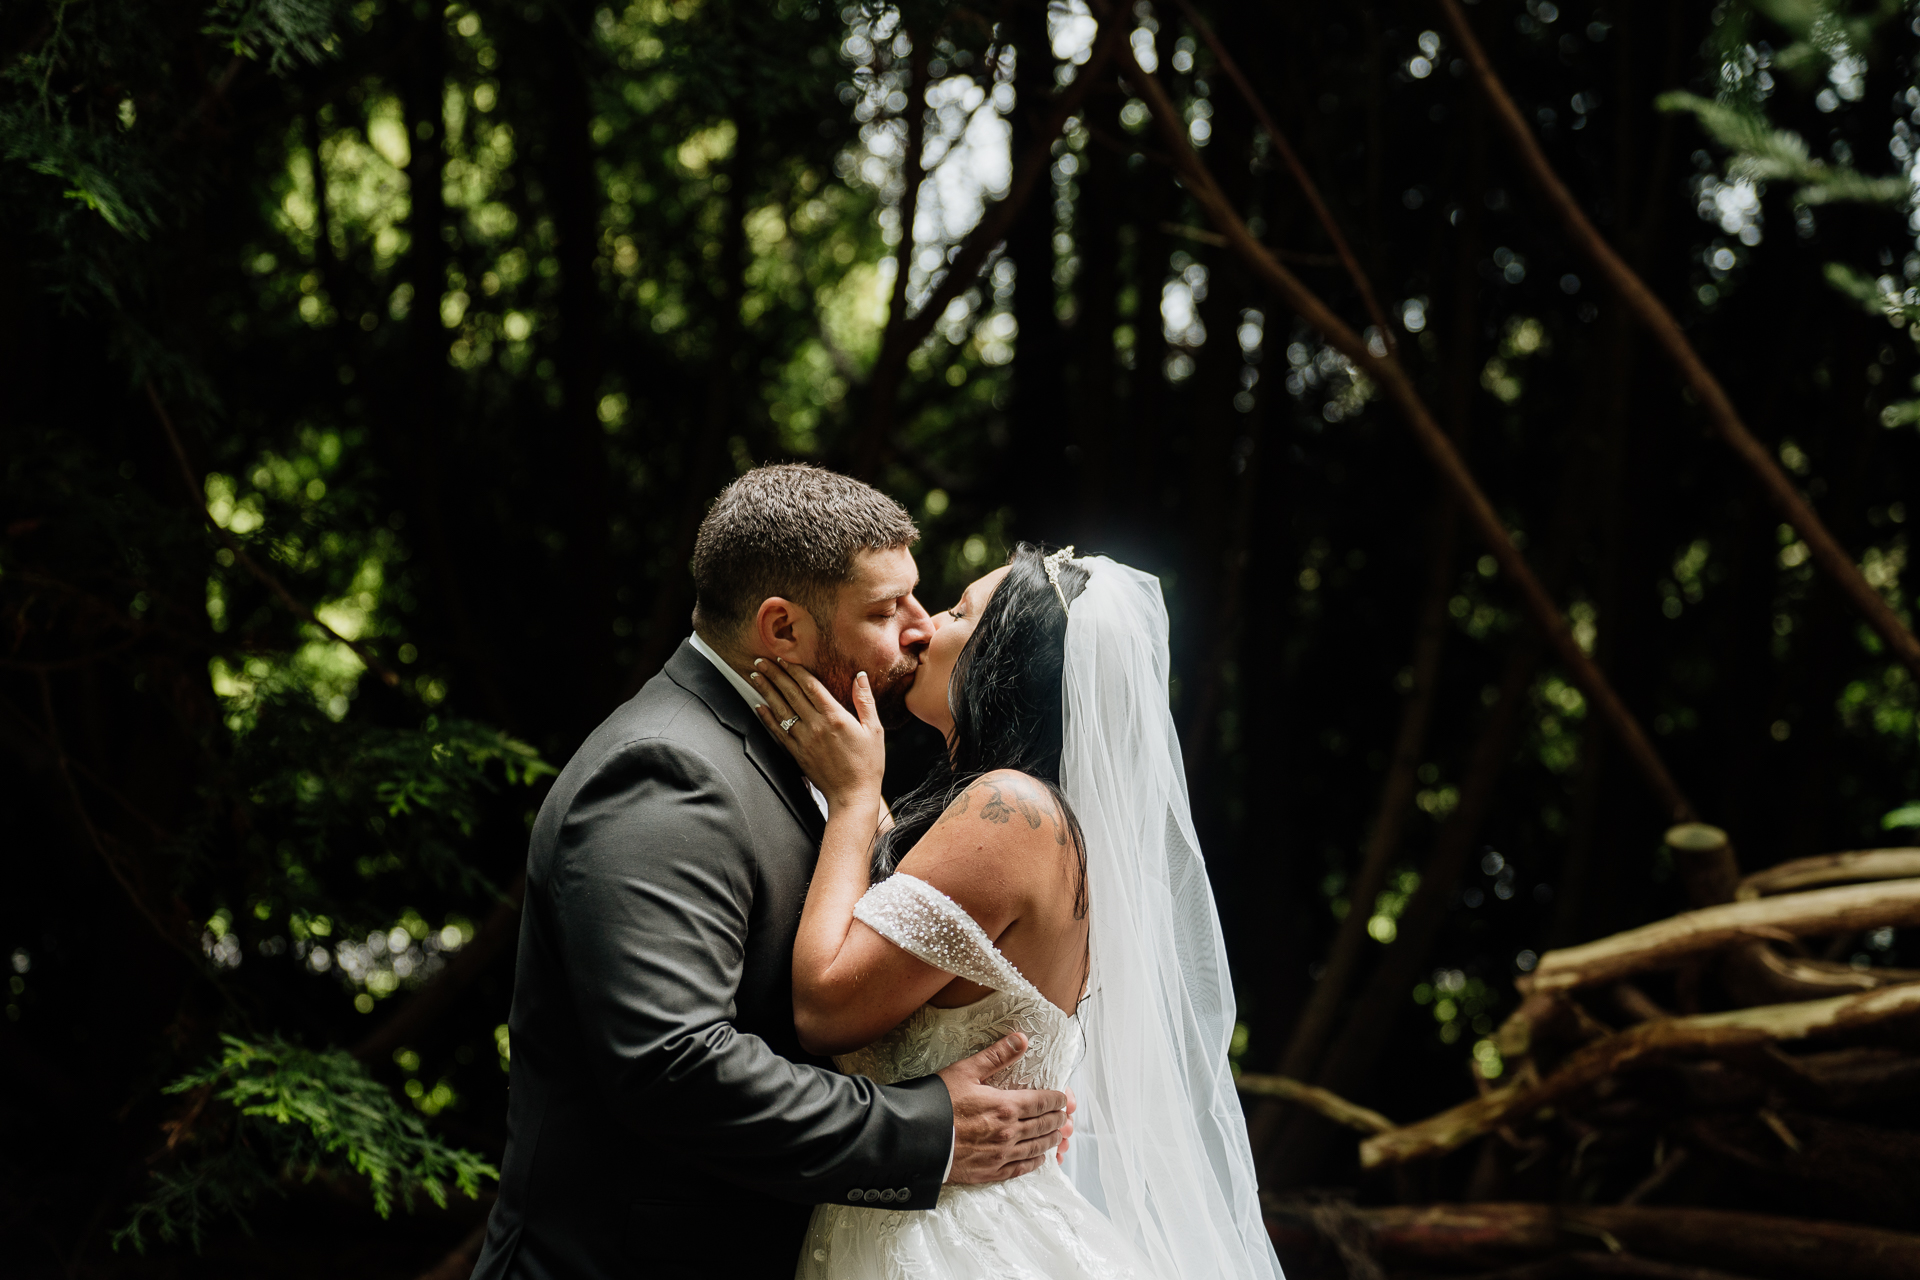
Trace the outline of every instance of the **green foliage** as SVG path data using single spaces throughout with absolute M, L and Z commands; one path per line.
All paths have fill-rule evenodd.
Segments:
M 253 58 L 265 57 L 274 73 L 285 73 L 301 62 L 317 63 L 334 51 L 334 26 L 346 7 L 337 0 L 215 0 L 208 12 L 206 32 L 228 44 L 235 54 Z
M 397 1200 L 410 1211 L 420 1195 L 445 1208 L 450 1189 L 477 1198 L 483 1179 L 497 1179 L 499 1171 L 475 1154 L 441 1142 L 353 1057 L 341 1050 L 311 1052 L 274 1035 L 249 1040 L 227 1034 L 221 1055 L 201 1070 L 181 1077 L 166 1087 L 168 1094 L 204 1094 L 192 1114 L 213 1103 L 224 1103 L 234 1112 L 230 1124 L 187 1118 L 176 1132 L 192 1150 L 176 1168 L 155 1172 L 156 1192 L 133 1207 L 129 1220 L 114 1236 L 114 1246 L 129 1242 L 144 1253 L 150 1235 L 168 1243 L 184 1237 L 199 1248 L 208 1227 L 226 1216 L 238 1216 L 280 1181 L 351 1174 L 366 1179 L 375 1210 L 386 1218 Z
M 1828 72 L 1834 62 L 1868 48 L 1878 29 L 1903 11 L 1903 0 L 1882 0 L 1867 14 L 1850 15 L 1828 0 L 1753 0 L 1753 7 L 1791 34 L 1794 39 L 1774 56 L 1774 65 L 1807 78 Z
M 484 817 L 483 797 L 498 790 L 499 782 L 526 787 L 555 772 L 533 747 L 498 730 L 469 721 L 428 716 L 418 729 L 337 723 L 297 696 L 269 695 L 258 718 L 235 745 L 234 777 L 258 845 L 277 869 L 255 892 L 297 908 L 365 915 L 373 911 L 357 902 L 372 881 L 399 872 L 438 886 L 497 897 L 499 892 L 472 864 L 465 851 Z M 349 873 L 344 882 L 328 873 L 332 867 Z
M 1660 94 L 1655 104 L 1663 111 L 1692 113 L 1710 134 L 1733 153 L 1727 163 L 1728 179 L 1759 182 L 1777 180 L 1795 183 L 1794 199 L 1807 205 L 1848 202 L 1889 205 L 1904 199 L 1910 187 L 1905 177 L 1869 177 L 1848 165 L 1832 164 L 1811 158 L 1805 139 L 1795 132 L 1773 128 L 1759 111 L 1681 91 Z

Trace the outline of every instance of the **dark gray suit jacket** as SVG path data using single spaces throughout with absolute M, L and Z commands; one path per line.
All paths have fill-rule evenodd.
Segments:
M 791 1014 L 791 950 L 824 823 L 797 767 L 708 660 L 684 642 L 663 671 L 592 734 L 557 779 L 532 831 L 512 1012 L 508 1149 L 475 1280 L 694 1276 L 791 1277 L 811 1204 L 885 1199 L 886 1208 L 932 1208 L 951 1151 L 952 1109 L 937 1076 L 890 1088 L 838 1074 L 800 1049 Z

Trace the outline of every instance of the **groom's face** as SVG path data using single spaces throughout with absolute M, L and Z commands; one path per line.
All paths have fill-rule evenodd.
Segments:
M 911 553 L 905 548 L 857 553 L 851 580 L 840 587 L 834 598 L 831 619 L 822 619 L 815 654 L 799 656 L 843 705 L 851 706 L 853 680 L 859 671 L 868 672 L 882 723 L 891 728 L 906 722 L 905 700 L 932 632 L 929 616 L 914 595 L 919 575 Z

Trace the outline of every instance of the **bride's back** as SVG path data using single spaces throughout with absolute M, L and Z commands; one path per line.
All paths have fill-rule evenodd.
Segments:
M 1001 953 L 1049 1002 L 1068 1015 L 1075 1011 L 1086 980 L 1088 923 L 1083 866 L 1077 830 L 1052 792 L 1033 778 L 1013 770 L 995 770 L 961 792 L 898 868 L 927 882 L 963 906 Z M 955 978 L 929 1002 L 938 1008 L 954 1008 L 978 1002 L 991 988 L 964 976 Z

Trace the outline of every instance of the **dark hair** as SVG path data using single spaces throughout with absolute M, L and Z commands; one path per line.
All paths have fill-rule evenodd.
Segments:
M 886 550 L 909 545 L 919 537 L 915 524 L 899 503 L 858 480 L 807 464 L 774 464 L 747 471 L 720 492 L 698 530 L 692 566 L 696 589 L 695 626 L 717 637 L 732 638 L 768 597 L 779 596 L 802 602 L 823 623 L 821 596 L 851 578 L 854 555 L 862 550 Z
M 1086 913 L 1085 847 L 1078 821 L 1059 788 L 1064 722 L 1062 677 L 1068 616 L 1061 597 L 1070 603 L 1083 591 L 1090 575 L 1084 567 L 1069 560 L 1060 566 L 1058 594 L 1046 576 L 1042 549 L 1022 542 L 1009 557 L 1010 570 L 997 587 L 955 663 L 948 692 L 954 725 L 947 751 L 922 783 L 893 806 L 895 825 L 875 839 L 873 866 L 875 880 L 884 878 L 939 818 L 953 799 L 983 775 L 997 769 L 1014 769 L 1039 781 L 1050 792 L 1065 821 L 1078 869 L 1074 916 Z

